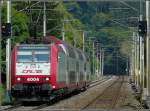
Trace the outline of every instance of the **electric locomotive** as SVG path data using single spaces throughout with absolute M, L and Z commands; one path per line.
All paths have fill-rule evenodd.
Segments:
M 12 51 L 11 58 L 12 58 L 11 65 L 11 93 L 14 98 L 19 99 L 22 101 L 50 101 L 52 97 L 53 98 L 68 94 L 76 90 L 81 90 L 85 89 L 89 85 L 91 72 L 90 71 L 90 65 L 87 58 L 82 51 L 73 47 L 68 45 L 62 41 L 54 37 L 50 37 L 50 43 L 48 44 L 20 44 L 16 45 Z

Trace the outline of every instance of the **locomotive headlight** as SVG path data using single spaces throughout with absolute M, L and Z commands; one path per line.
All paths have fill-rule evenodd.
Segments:
M 52 86 L 53 89 L 57 88 L 55 87 L 57 86 Z
M 48 81 L 49 79 L 47 76 L 45 80 Z
M 19 77 L 18 76 L 17 81 L 20 81 L 22 79 Z

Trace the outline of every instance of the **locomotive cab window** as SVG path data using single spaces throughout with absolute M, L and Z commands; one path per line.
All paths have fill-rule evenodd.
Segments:
M 40 51 L 42 50 L 37 51 L 39 50 L 35 51 L 34 56 L 33 54 L 34 58 L 33 56 L 34 60 L 32 61 L 39 62 L 49 62 L 49 52 L 47 51 L 42 51 L 44 50 Z
M 40 48 L 36 47 L 18 47 L 17 52 L 17 62 L 49 62 L 49 55 L 50 57 L 49 48 L 47 47 L 42 47 L 44 48 L 38 47 Z
M 17 62 L 32 62 L 32 53 L 29 51 L 18 51 L 17 54 Z

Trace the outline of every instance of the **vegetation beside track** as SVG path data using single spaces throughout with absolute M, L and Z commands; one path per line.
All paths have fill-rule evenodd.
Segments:
M 0 84 L 0 104 L 1 106 L 4 100 L 4 92 L 5 92 L 4 88 L 2 84 Z

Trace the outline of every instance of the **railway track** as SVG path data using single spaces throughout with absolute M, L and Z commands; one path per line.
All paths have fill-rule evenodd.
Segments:
M 114 109 L 116 105 L 119 98 L 120 93 L 121 89 L 122 86 L 124 81 L 124 77 L 119 77 L 117 80 L 110 85 L 101 93 L 91 101 L 82 108 L 82 110 L 89 109 L 98 109 L 96 108 L 105 109 Z
M 100 84 L 110 79 L 112 77 L 107 77 L 109 78 L 105 78 L 101 80 L 97 80 L 93 82 L 91 82 L 90 86 L 87 88 L 91 88 Z
M 110 77 L 100 80 L 98 80 L 91 82 L 90 87 L 89 85 L 88 89 L 96 86 L 110 79 L 112 77 Z M 35 108 L 33 108 L 33 110 L 37 110 L 42 109 L 50 106 L 46 104 L 43 104 Z M 54 104 L 55 104 L 55 103 L 54 102 Z M 57 103 L 56 102 L 56 104 L 57 104 Z
M 49 107 L 49 104 L 45 104 L 45 103 L 38 106 L 24 106 L 20 103 L 18 104 L 14 104 L 16 105 L 5 108 L 0 109 L 0 111 L 4 111 L 2 110 L 7 111 L 13 111 L 11 110 L 15 111 L 28 110 L 38 110 L 42 109 L 46 107 Z M 101 80 L 98 80 L 91 82 L 90 87 L 89 85 L 88 89 L 96 86 L 110 79 L 112 77 L 107 77 Z M 53 102 L 55 103 L 52 103 L 52 105 L 55 104 L 57 104 L 57 102 Z

